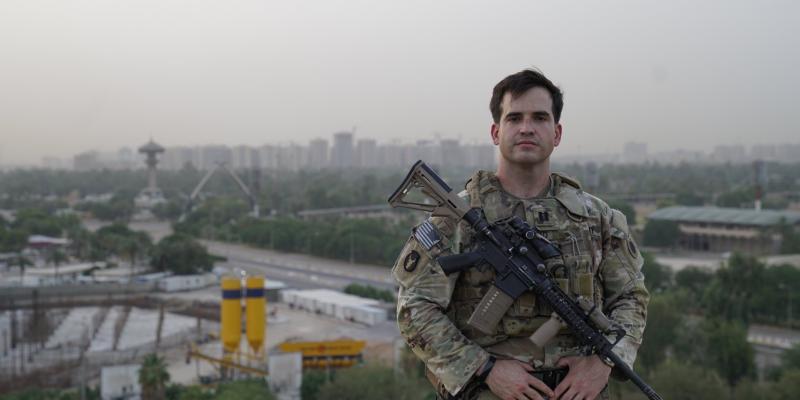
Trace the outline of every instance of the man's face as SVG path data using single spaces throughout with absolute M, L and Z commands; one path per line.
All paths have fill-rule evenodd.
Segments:
M 534 87 L 514 99 L 510 93 L 505 94 L 502 103 L 500 121 L 492 124 L 491 133 L 494 144 L 499 146 L 500 152 L 504 162 L 530 167 L 547 162 L 555 147 L 559 145 L 561 139 L 562 129 L 560 123 L 556 123 L 552 111 L 552 98 L 548 91 L 541 87 Z

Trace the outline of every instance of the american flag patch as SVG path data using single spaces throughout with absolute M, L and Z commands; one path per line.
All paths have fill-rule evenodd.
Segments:
M 434 225 L 430 221 L 426 221 L 420 225 L 415 228 L 413 234 L 416 239 L 428 250 L 429 250 L 442 241 L 438 231 Z

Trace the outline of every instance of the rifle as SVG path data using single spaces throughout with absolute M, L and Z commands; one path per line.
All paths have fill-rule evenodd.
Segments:
M 449 275 L 472 267 L 480 263 L 489 263 L 497 273 L 494 284 L 483 298 L 467 323 L 485 333 L 490 333 L 514 301 L 526 291 L 531 291 L 554 310 L 554 316 L 539 330 L 530 339 L 542 346 L 562 325 L 566 325 L 583 345 L 589 347 L 593 353 L 612 362 L 619 373 L 630 380 L 651 400 L 663 399 L 611 349 L 625 336 L 625 331 L 606 317 L 591 301 L 580 296 L 573 300 L 553 279 L 549 271 L 563 266 L 559 249 L 521 218 L 514 216 L 489 224 L 480 208 L 469 208 L 436 173 L 423 162 L 418 161 L 388 200 L 391 207 L 401 207 L 429 212 L 433 216 L 449 217 L 455 220 L 464 220 L 475 232 L 477 250 L 468 253 L 440 256 L 437 261 L 445 274 Z M 426 198 L 424 202 L 405 201 L 406 196 L 414 189 L 419 189 Z M 612 343 L 605 334 L 613 334 L 616 340 Z

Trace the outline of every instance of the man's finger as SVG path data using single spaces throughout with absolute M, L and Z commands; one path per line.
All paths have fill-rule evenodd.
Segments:
M 536 400 L 544 400 L 539 392 L 533 388 L 529 386 L 527 388 L 523 390 L 524 397 L 525 399 Z
M 578 395 L 577 391 L 570 387 L 565 393 L 557 397 L 556 398 L 556 399 L 561 400 L 571 400 L 575 399 Z
M 571 387 L 572 383 L 572 379 L 568 376 L 568 377 L 559 383 L 555 389 L 554 396 L 557 399 L 561 399 L 563 394 Z
M 524 369 L 529 372 L 533 372 L 534 370 L 534 368 L 530 365 L 525 363 L 521 363 Z
M 569 356 L 565 357 L 562 357 L 556 364 L 556 366 L 560 368 L 564 367 L 568 367 L 575 359 L 575 357 Z
M 530 376 L 527 382 L 529 386 L 534 388 L 539 392 L 550 398 L 554 398 L 555 394 L 545 383 L 535 377 Z

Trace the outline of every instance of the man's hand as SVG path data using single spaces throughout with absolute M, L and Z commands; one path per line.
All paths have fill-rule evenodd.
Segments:
M 555 398 L 569 400 L 594 400 L 606 385 L 612 368 L 606 364 L 596 355 L 591 356 L 577 356 L 561 358 L 557 364 L 558 367 L 568 367 L 569 369 L 567 376 L 555 389 Z
M 486 383 L 492 392 L 503 400 L 544 400 L 542 394 L 552 399 L 554 395 L 553 391 L 541 381 L 529 374 L 534 370 L 530 365 L 514 360 L 497 360 L 495 364 L 486 379 Z

